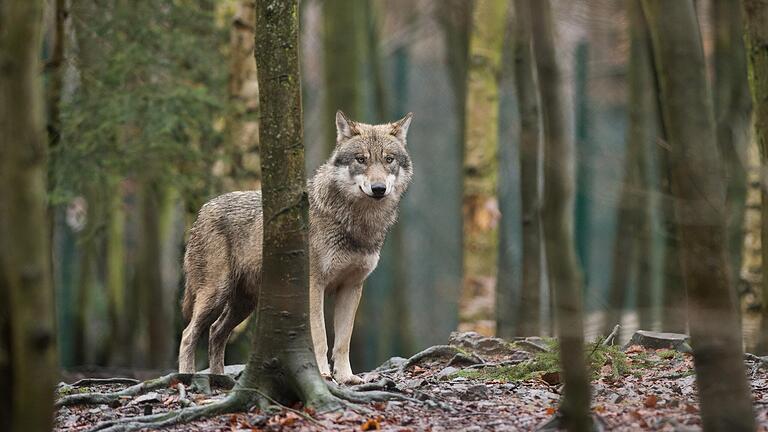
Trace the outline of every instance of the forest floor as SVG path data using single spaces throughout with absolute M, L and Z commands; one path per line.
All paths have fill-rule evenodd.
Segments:
M 256 411 L 219 416 L 165 429 L 176 431 L 313 431 L 317 430 L 462 431 L 494 431 L 535 430 L 553 418 L 562 389 L 557 362 L 557 347 L 554 341 L 530 338 L 512 343 L 471 333 L 453 334 L 449 345 L 434 347 L 409 359 L 393 358 L 375 370 L 364 375 L 365 380 L 410 397 L 408 401 L 377 402 L 368 407 L 370 412 L 356 412 L 351 409 L 328 413 L 316 413 L 298 406 L 266 412 Z M 672 349 L 654 349 L 652 344 L 632 344 L 622 348 L 604 345 L 598 342 L 588 346 L 587 353 L 592 371 L 593 414 L 601 430 L 662 430 L 677 431 L 700 430 L 701 424 L 691 355 Z M 111 405 L 75 405 L 58 408 L 55 431 L 81 431 L 90 429 L 101 422 L 123 417 L 162 412 L 181 408 L 181 403 L 201 405 L 224 398 L 227 390 L 215 389 L 206 394 L 187 387 L 186 399 L 180 400 L 180 385 L 176 384 L 135 397 L 127 397 Z M 745 359 L 760 431 L 768 431 L 768 361 L 749 355 Z M 125 389 L 126 384 L 99 384 L 91 386 L 60 387 L 60 393 L 96 391 L 105 392 Z M 243 367 L 232 366 L 227 371 L 235 376 Z

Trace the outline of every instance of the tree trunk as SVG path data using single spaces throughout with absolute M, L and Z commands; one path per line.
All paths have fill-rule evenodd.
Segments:
M 362 118 L 363 110 L 363 70 L 364 44 L 367 39 L 365 25 L 364 2 L 343 0 L 323 0 L 324 28 L 323 32 L 326 103 L 324 124 L 333 125 L 333 119 L 337 110 L 341 109 L 352 118 Z M 336 129 L 330 126 L 326 131 L 325 154 L 330 154 L 336 145 Z
M 493 294 L 496 286 L 498 243 L 498 221 L 500 216 L 497 195 L 498 169 L 498 128 L 499 94 L 498 77 L 500 73 L 503 41 L 507 4 L 506 0 L 479 0 L 475 6 L 470 44 L 470 65 L 467 77 L 467 97 L 466 102 L 463 183 L 463 283 L 460 318 L 461 322 L 475 322 L 481 319 L 491 319 L 492 310 L 478 310 L 469 307 L 474 298 Z
M 760 153 L 760 160 L 763 171 L 768 161 L 768 14 L 768 0 L 743 0 L 744 14 L 745 18 L 747 52 L 749 63 L 749 82 L 755 111 L 754 116 L 754 129 L 755 137 Z M 758 350 L 764 353 L 768 352 L 768 280 L 766 268 L 768 267 L 768 183 L 764 171 L 760 178 L 761 184 L 761 214 L 762 276 L 762 310 L 760 338 L 758 344 Z
M 656 101 L 646 25 L 638 0 L 631 0 L 628 5 L 629 38 L 630 42 L 629 87 L 629 116 L 623 181 L 617 219 L 617 229 L 614 240 L 613 268 L 609 296 L 609 304 L 603 329 L 605 335 L 609 334 L 615 325 L 620 324 L 627 294 L 632 284 L 632 276 L 636 274 L 637 308 L 642 328 L 648 330 L 651 288 L 648 274 L 650 233 L 648 196 L 650 192 L 646 160 L 649 150 L 653 146 Z
M 662 113 L 671 151 L 672 189 L 675 201 L 675 212 L 681 237 L 681 254 L 684 279 L 689 301 L 689 319 L 704 430 L 755 430 L 754 418 L 745 373 L 740 326 L 735 304 L 735 294 L 731 287 L 726 256 L 727 244 L 725 225 L 725 190 L 716 138 L 712 100 L 706 77 L 706 66 L 693 1 L 642 0 L 650 31 L 660 89 Z
M 53 294 L 50 272 L 50 254 L 46 207 L 46 143 L 42 84 L 40 80 L 40 42 L 43 1 L 1 0 L 0 5 L 0 85 L 0 335 L 0 384 L 3 390 L 0 399 L 0 430 L 46 431 L 52 428 L 54 386 L 58 373 L 55 342 Z
M 725 167 L 726 191 L 726 225 L 728 240 L 727 250 L 731 285 L 735 287 L 739 280 L 741 258 L 744 236 L 743 227 L 747 184 L 746 157 L 751 115 L 751 99 L 748 86 L 746 56 L 743 39 L 744 30 L 742 13 L 740 4 L 732 0 L 714 0 L 711 11 L 714 30 L 714 104 L 718 144 Z
M 229 96 L 231 112 L 228 119 L 227 145 L 221 149 L 223 153 L 215 166 L 216 174 L 222 181 L 221 187 L 223 191 L 259 189 L 260 185 L 260 165 L 258 131 L 258 81 L 255 61 L 253 55 L 254 44 L 255 4 L 252 0 L 238 0 L 230 31 L 230 45 Z
M 530 0 L 534 56 L 538 72 L 544 142 L 544 187 L 541 213 L 547 259 L 548 280 L 555 298 L 557 327 L 565 388 L 560 410 L 563 414 L 566 427 L 571 431 L 587 431 L 592 427 L 589 412 L 590 395 L 589 379 L 585 365 L 582 306 L 582 276 L 577 264 L 573 227 L 574 173 L 574 143 L 567 131 L 562 93 L 561 73 L 557 60 L 554 43 L 555 31 L 549 0 Z
M 126 333 L 130 332 L 126 318 L 126 262 L 125 233 L 126 215 L 124 207 L 124 197 L 122 185 L 118 183 L 114 188 L 115 192 L 110 205 L 106 244 L 106 283 L 110 324 L 110 365 L 128 365 L 127 360 L 129 356 L 129 352 L 132 347 Z
M 156 368 L 164 368 L 170 365 L 172 343 L 170 329 L 170 320 L 163 305 L 168 302 L 164 291 L 161 270 L 161 258 L 162 238 L 160 224 L 160 215 L 164 197 L 159 185 L 154 180 L 148 180 L 142 183 L 139 190 L 140 234 L 136 271 L 136 287 L 146 328 L 146 334 L 148 338 L 147 355 L 148 366 Z
M 522 283 L 519 303 L 517 311 L 517 328 L 514 333 L 518 336 L 529 336 L 540 335 L 541 279 L 541 224 L 539 186 L 541 149 L 540 130 L 540 112 L 534 68 L 531 42 L 530 13 L 527 0 L 515 0 L 515 23 L 513 48 L 514 52 L 514 74 L 520 120 L 519 145 L 520 184 L 522 225 Z M 506 337 L 513 336 L 512 331 L 507 329 L 502 320 L 503 312 L 497 308 L 498 336 Z
M 262 154 L 264 236 L 263 241 L 263 273 L 255 319 L 252 351 L 248 363 L 236 389 L 255 388 L 284 404 L 302 400 L 306 405 L 322 408 L 327 406 L 333 399 L 316 365 L 308 322 L 309 303 L 308 230 L 308 202 L 304 169 L 304 155 L 298 50 L 298 0 L 265 0 L 257 2 L 256 39 L 255 55 L 258 68 L 261 113 L 260 138 Z

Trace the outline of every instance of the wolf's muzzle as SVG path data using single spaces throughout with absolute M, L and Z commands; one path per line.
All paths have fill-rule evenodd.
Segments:
M 385 196 L 387 188 L 385 183 L 372 183 L 371 186 L 372 196 L 375 198 L 382 198 Z

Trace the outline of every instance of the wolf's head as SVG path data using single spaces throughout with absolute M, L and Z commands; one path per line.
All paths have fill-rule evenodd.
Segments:
M 413 114 L 409 112 L 405 117 L 393 123 L 370 125 L 352 121 L 342 111 L 337 111 L 336 116 L 337 140 L 334 152 L 329 162 L 334 166 L 334 176 L 337 184 L 347 196 L 378 200 L 398 200 L 407 187 L 412 175 L 412 166 L 406 147 L 406 138 Z

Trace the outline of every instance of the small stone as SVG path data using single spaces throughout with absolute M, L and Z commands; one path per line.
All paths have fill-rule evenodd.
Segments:
M 436 374 L 436 378 L 442 380 L 447 379 L 452 375 L 460 371 L 460 369 L 452 366 L 448 366 L 444 368 L 441 371 Z
M 488 398 L 486 386 L 481 384 L 469 387 L 466 391 L 460 394 L 460 399 L 466 401 L 471 401 L 484 400 Z
M 156 392 L 149 392 L 134 399 L 133 403 L 137 404 L 154 403 L 161 402 L 161 396 Z

